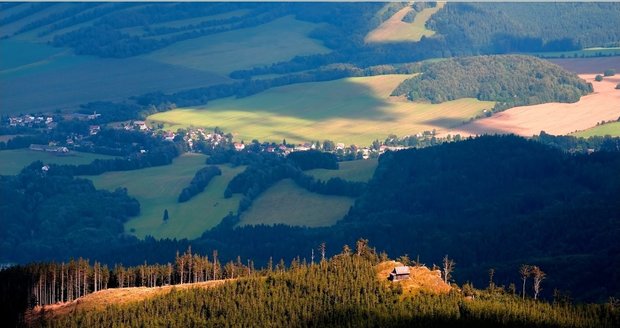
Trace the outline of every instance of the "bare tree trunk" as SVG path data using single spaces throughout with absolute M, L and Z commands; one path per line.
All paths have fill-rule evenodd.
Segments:
M 446 255 L 443 260 L 443 261 L 444 282 L 448 285 L 450 277 L 454 269 L 455 263 L 454 261 L 448 258 L 448 255 Z
M 63 302 L 64 302 L 64 263 L 62 263 L 61 266 L 61 280 L 60 297 L 60 301 Z
M 525 264 L 520 267 L 520 271 L 519 272 L 521 276 L 522 282 L 523 280 L 522 291 L 522 299 L 525 299 L 526 293 L 526 282 L 528 278 L 531 274 L 531 268 L 529 265 L 525 265 Z

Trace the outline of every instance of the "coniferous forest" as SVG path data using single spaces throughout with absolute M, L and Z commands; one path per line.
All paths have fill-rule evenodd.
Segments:
M 342 252 L 330 258 L 321 258 L 311 262 L 297 258 L 286 264 L 282 261 L 274 266 L 271 262 L 262 270 L 230 262 L 223 267 L 198 255 L 192 255 L 190 250 L 181 256 L 177 255 L 176 263 L 163 266 L 157 275 L 157 266 L 142 266 L 126 269 L 117 267 L 112 272 L 96 263 L 92 268 L 83 260 L 60 265 L 60 276 L 53 275 L 54 283 L 66 278 L 70 299 L 84 291 L 104 287 L 97 279 L 109 280 L 111 273 L 118 286 L 155 286 L 186 282 L 195 282 L 218 278 L 231 278 L 229 282 L 210 288 L 173 289 L 169 292 L 140 302 L 114 305 L 96 310 L 76 310 L 64 315 L 46 315 L 45 307 L 35 314 L 30 314 L 27 323 L 32 326 L 65 327 L 96 326 L 162 326 L 177 327 L 198 326 L 219 327 L 223 326 L 298 327 L 398 327 L 402 326 L 425 327 L 461 326 L 466 327 L 615 327 L 620 321 L 620 310 L 614 303 L 583 305 L 572 305 L 568 299 L 559 295 L 551 302 L 532 300 L 529 291 L 520 295 L 513 287 L 496 286 L 492 279 L 486 289 L 474 289 L 469 283 L 460 287 L 453 283 L 451 291 L 447 294 L 425 293 L 413 295 L 403 290 L 401 284 L 387 282 L 386 277 L 378 276 L 375 265 L 388 259 L 386 253 L 377 254 L 367 240 L 359 239 L 354 250 L 345 245 Z M 32 266 L 10 271 L 15 274 L 22 270 L 35 277 L 34 273 L 48 273 L 44 278 L 50 279 L 49 271 L 56 273 L 56 263 L 45 266 Z M 33 285 L 37 294 L 51 282 L 40 276 Z M 48 292 L 36 296 L 52 297 Z M 63 293 L 63 288 L 50 291 Z M 446 266 L 441 275 L 446 276 Z M 424 266 L 416 261 L 415 266 Z M 86 284 L 82 285 L 81 276 Z

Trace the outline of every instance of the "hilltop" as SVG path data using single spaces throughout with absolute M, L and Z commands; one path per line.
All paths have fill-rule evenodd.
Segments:
M 445 286 L 446 290 L 438 293 L 410 293 L 406 285 L 421 282 L 416 273 L 409 280 L 397 283 L 385 282 L 385 277 L 378 276 L 378 257 L 371 248 L 358 246 L 354 253 L 346 247 L 341 254 L 314 264 L 300 263 L 294 260 L 289 268 L 279 265 L 275 270 L 269 269 L 261 274 L 206 288 L 173 288 L 168 292 L 134 302 L 115 301 L 113 306 L 85 308 L 30 321 L 33 326 L 61 327 L 78 325 L 129 326 L 167 326 L 174 327 L 197 326 L 216 327 L 223 326 L 272 326 L 305 327 L 375 326 L 388 327 L 415 326 L 471 326 L 518 327 L 527 326 L 550 327 L 614 327 L 620 321 L 620 314 L 616 308 L 593 304 L 582 306 L 524 300 L 501 287 L 491 287 L 485 290 L 475 290 L 470 287 L 465 292 Z M 412 268 L 432 280 L 437 281 L 437 275 L 426 268 Z M 379 268 L 393 265 L 397 262 L 382 262 Z M 466 298 L 469 293 L 476 294 L 476 298 Z

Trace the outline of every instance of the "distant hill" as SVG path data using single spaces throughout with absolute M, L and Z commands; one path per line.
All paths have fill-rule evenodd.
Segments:
M 461 98 L 476 98 L 480 100 L 497 101 L 496 109 L 503 109 L 519 105 L 528 105 L 549 102 L 577 102 L 582 95 L 592 92 L 592 86 L 575 75 L 554 64 L 534 57 L 515 55 L 500 55 L 496 56 L 481 56 L 450 59 L 426 64 L 422 68 L 422 73 L 401 83 L 391 95 L 405 95 L 411 100 L 426 100 L 435 103 L 440 103 Z

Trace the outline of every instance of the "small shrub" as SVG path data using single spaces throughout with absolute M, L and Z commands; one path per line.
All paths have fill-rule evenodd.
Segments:
M 615 74 L 615 70 L 613 69 L 608 69 L 604 71 L 604 75 L 605 77 L 610 76 L 614 76 Z
M 595 81 L 600 82 L 603 80 L 603 76 L 599 74 L 600 75 L 596 75 L 595 77 Z

